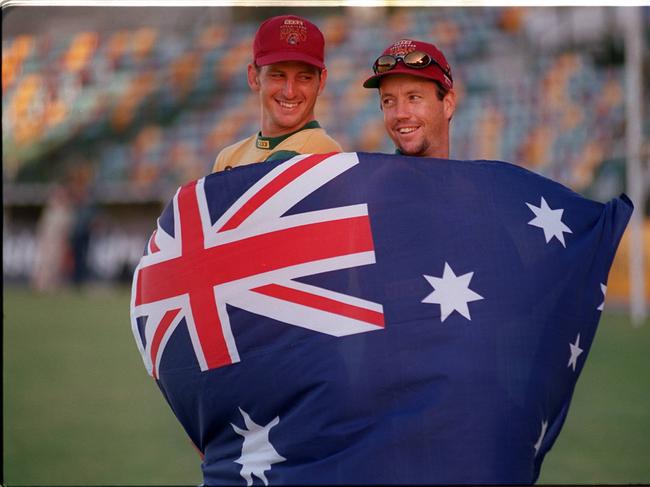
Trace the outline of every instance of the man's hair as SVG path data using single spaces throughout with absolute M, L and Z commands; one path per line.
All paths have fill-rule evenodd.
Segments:
M 448 94 L 449 90 L 445 89 L 439 82 L 435 81 L 434 82 L 436 86 L 436 95 L 439 101 L 442 101 L 447 94 Z

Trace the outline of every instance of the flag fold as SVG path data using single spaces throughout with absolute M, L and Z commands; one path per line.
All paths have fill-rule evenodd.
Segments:
M 146 368 L 155 379 L 173 411 L 203 456 L 204 484 L 278 485 L 299 484 L 532 483 L 537 479 L 543 459 L 558 436 L 600 319 L 609 269 L 633 208 L 625 194 L 605 204 L 587 199 L 561 185 L 518 166 L 498 161 L 454 161 L 369 153 L 300 155 L 289 160 L 255 164 L 208 176 L 181 187 L 161 215 L 134 275 L 131 308 L 132 330 Z

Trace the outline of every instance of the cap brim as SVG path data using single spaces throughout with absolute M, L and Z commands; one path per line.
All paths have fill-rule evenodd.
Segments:
M 307 63 L 320 69 L 324 69 L 325 67 L 324 63 L 317 58 L 298 52 L 278 52 L 258 57 L 254 62 L 259 66 L 263 66 L 281 62 L 289 62 L 291 61 Z
M 382 77 L 389 75 L 404 74 L 431 80 L 439 83 L 443 88 L 452 89 L 453 85 L 449 87 L 449 83 L 446 81 L 442 72 L 436 68 L 433 68 L 436 70 L 430 70 L 426 68 L 422 69 L 414 69 L 401 66 L 403 65 L 398 65 L 393 69 L 384 73 L 376 74 L 367 79 L 363 84 L 363 88 L 378 88 Z
M 378 88 L 379 86 L 379 82 L 380 78 L 384 75 L 373 75 L 364 82 L 363 85 L 364 88 Z

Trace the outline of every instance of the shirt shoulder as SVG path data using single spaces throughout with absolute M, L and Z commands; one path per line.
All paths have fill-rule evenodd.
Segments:
M 222 149 L 217 156 L 212 171 L 213 172 L 223 171 L 227 167 L 234 167 L 245 163 L 245 155 L 252 151 L 256 151 L 255 142 L 257 135 L 255 134 L 245 139 L 244 139 Z
M 294 150 L 302 154 L 337 152 L 342 152 L 341 146 L 330 136 L 326 132 L 323 128 L 315 128 L 311 129 L 306 129 L 295 134 L 277 147 L 277 149 L 288 150 Z M 283 145 L 287 142 L 287 146 Z
M 280 152 L 287 155 L 291 153 L 300 154 L 320 154 L 334 152 L 342 152 L 341 146 L 321 128 L 309 128 L 292 134 L 271 150 L 258 148 L 256 144 L 257 135 L 253 135 L 243 140 L 224 148 L 218 155 L 213 166 L 213 172 L 222 171 L 226 169 L 248 164 L 269 160 L 273 160 L 273 154 Z

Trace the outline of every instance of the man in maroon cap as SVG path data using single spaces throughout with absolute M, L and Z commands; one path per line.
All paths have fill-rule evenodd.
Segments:
M 402 39 L 389 46 L 373 64 L 374 75 L 364 82 L 364 88 L 378 88 L 386 131 L 397 147 L 397 152 L 405 155 L 426 157 L 449 158 L 449 125 L 455 110 L 456 100 L 450 66 L 441 51 L 431 44 L 408 39 Z
M 261 111 L 261 131 L 222 150 L 215 161 L 213 171 L 219 171 L 241 165 L 269 160 L 289 158 L 297 154 L 342 152 L 340 145 L 328 135 L 315 119 L 314 110 L 317 98 L 325 87 L 327 76 L 324 60 L 324 36 L 314 24 L 303 18 L 291 15 L 271 17 L 261 24 L 255 36 L 253 48 L 253 62 L 248 65 L 248 83 L 251 89 L 259 95 Z

